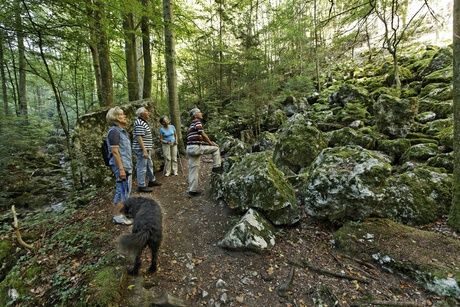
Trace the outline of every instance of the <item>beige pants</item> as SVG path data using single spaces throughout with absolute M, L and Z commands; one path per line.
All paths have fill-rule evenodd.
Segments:
M 169 176 L 171 174 L 177 174 L 178 169 L 177 168 L 177 144 L 172 145 L 170 144 L 162 144 L 162 147 L 163 155 L 165 159 L 165 175 Z
M 206 154 L 212 154 L 213 167 L 221 167 L 221 159 L 220 154 L 219 147 L 215 146 L 205 145 L 188 145 L 186 151 L 188 158 L 188 181 L 189 185 L 188 192 L 194 192 L 198 191 L 200 165 L 201 155 Z

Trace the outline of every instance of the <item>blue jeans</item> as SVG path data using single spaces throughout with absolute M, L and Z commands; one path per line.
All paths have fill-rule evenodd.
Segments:
M 117 203 L 123 202 L 128 199 L 131 191 L 132 182 L 132 178 L 131 174 L 127 174 L 127 176 L 126 180 L 121 180 L 119 176 L 119 171 L 116 167 L 112 167 L 112 169 L 115 175 L 116 179 L 115 193 L 113 201 L 114 204 L 119 204 Z
M 148 150 L 148 157 L 144 158 L 142 150 L 134 150 L 136 155 L 137 163 L 136 171 L 137 183 L 138 187 L 143 187 L 147 186 L 145 180 L 147 176 L 148 181 L 154 181 L 156 180 L 153 169 L 153 163 L 151 157 L 151 150 Z

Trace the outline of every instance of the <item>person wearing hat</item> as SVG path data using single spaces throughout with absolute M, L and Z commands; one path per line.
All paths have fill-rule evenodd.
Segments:
M 188 158 L 188 170 L 189 168 L 188 181 L 189 184 L 188 191 L 189 196 L 197 196 L 201 194 L 198 190 L 200 162 L 201 155 L 206 154 L 212 154 L 213 166 L 212 172 L 221 173 L 221 160 L 219 147 L 215 142 L 211 141 L 204 131 L 202 123 L 202 114 L 199 108 L 194 108 L 190 111 L 190 115 L 192 118 L 192 122 L 189 127 L 187 134 L 187 146 L 186 151 Z
M 167 177 L 171 175 L 178 176 L 177 159 L 177 139 L 176 130 L 175 126 L 171 124 L 167 116 L 162 116 L 160 119 L 160 123 L 162 126 L 160 129 L 160 140 L 162 147 L 163 155 L 165 159 L 165 176 Z
M 160 186 L 161 184 L 157 182 L 154 173 L 151 156 L 153 148 L 153 139 L 150 127 L 148 121 L 150 114 L 148 110 L 144 107 L 140 107 L 136 112 L 137 118 L 134 123 L 133 138 L 133 150 L 136 156 L 137 165 L 136 163 L 137 192 L 151 192 L 153 191 L 151 187 L 156 186 Z M 148 180 L 146 184 L 146 176 Z

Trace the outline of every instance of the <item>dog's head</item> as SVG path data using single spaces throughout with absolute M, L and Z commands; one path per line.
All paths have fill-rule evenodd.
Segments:
M 139 197 L 131 197 L 126 200 L 123 207 L 122 212 L 126 215 L 130 217 L 135 217 L 135 216 L 140 209 L 143 203 L 145 203 L 145 198 Z

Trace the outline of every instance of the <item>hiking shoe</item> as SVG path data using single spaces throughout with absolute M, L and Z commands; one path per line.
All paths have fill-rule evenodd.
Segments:
M 162 184 L 156 181 L 149 181 L 148 186 L 148 187 L 161 186 Z
M 190 191 L 189 190 L 188 195 L 192 197 L 199 196 L 201 195 L 201 192 L 197 191 Z
M 218 174 L 222 174 L 223 171 L 222 166 L 218 166 L 220 167 L 214 167 L 212 168 L 212 172 Z
M 174 171 L 173 176 L 178 176 L 178 174 L 179 173 L 175 172 Z
M 132 224 L 132 220 L 131 220 L 125 217 L 127 216 L 121 215 L 115 215 L 117 216 L 113 216 L 112 221 L 116 224 L 126 225 L 130 225 Z
M 146 193 L 153 192 L 153 189 L 149 187 L 138 187 L 137 190 L 139 192 L 144 192 Z
M 165 177 L 169 177 L 170 175 L 170 173 L 166 173 L 165 176 Z

